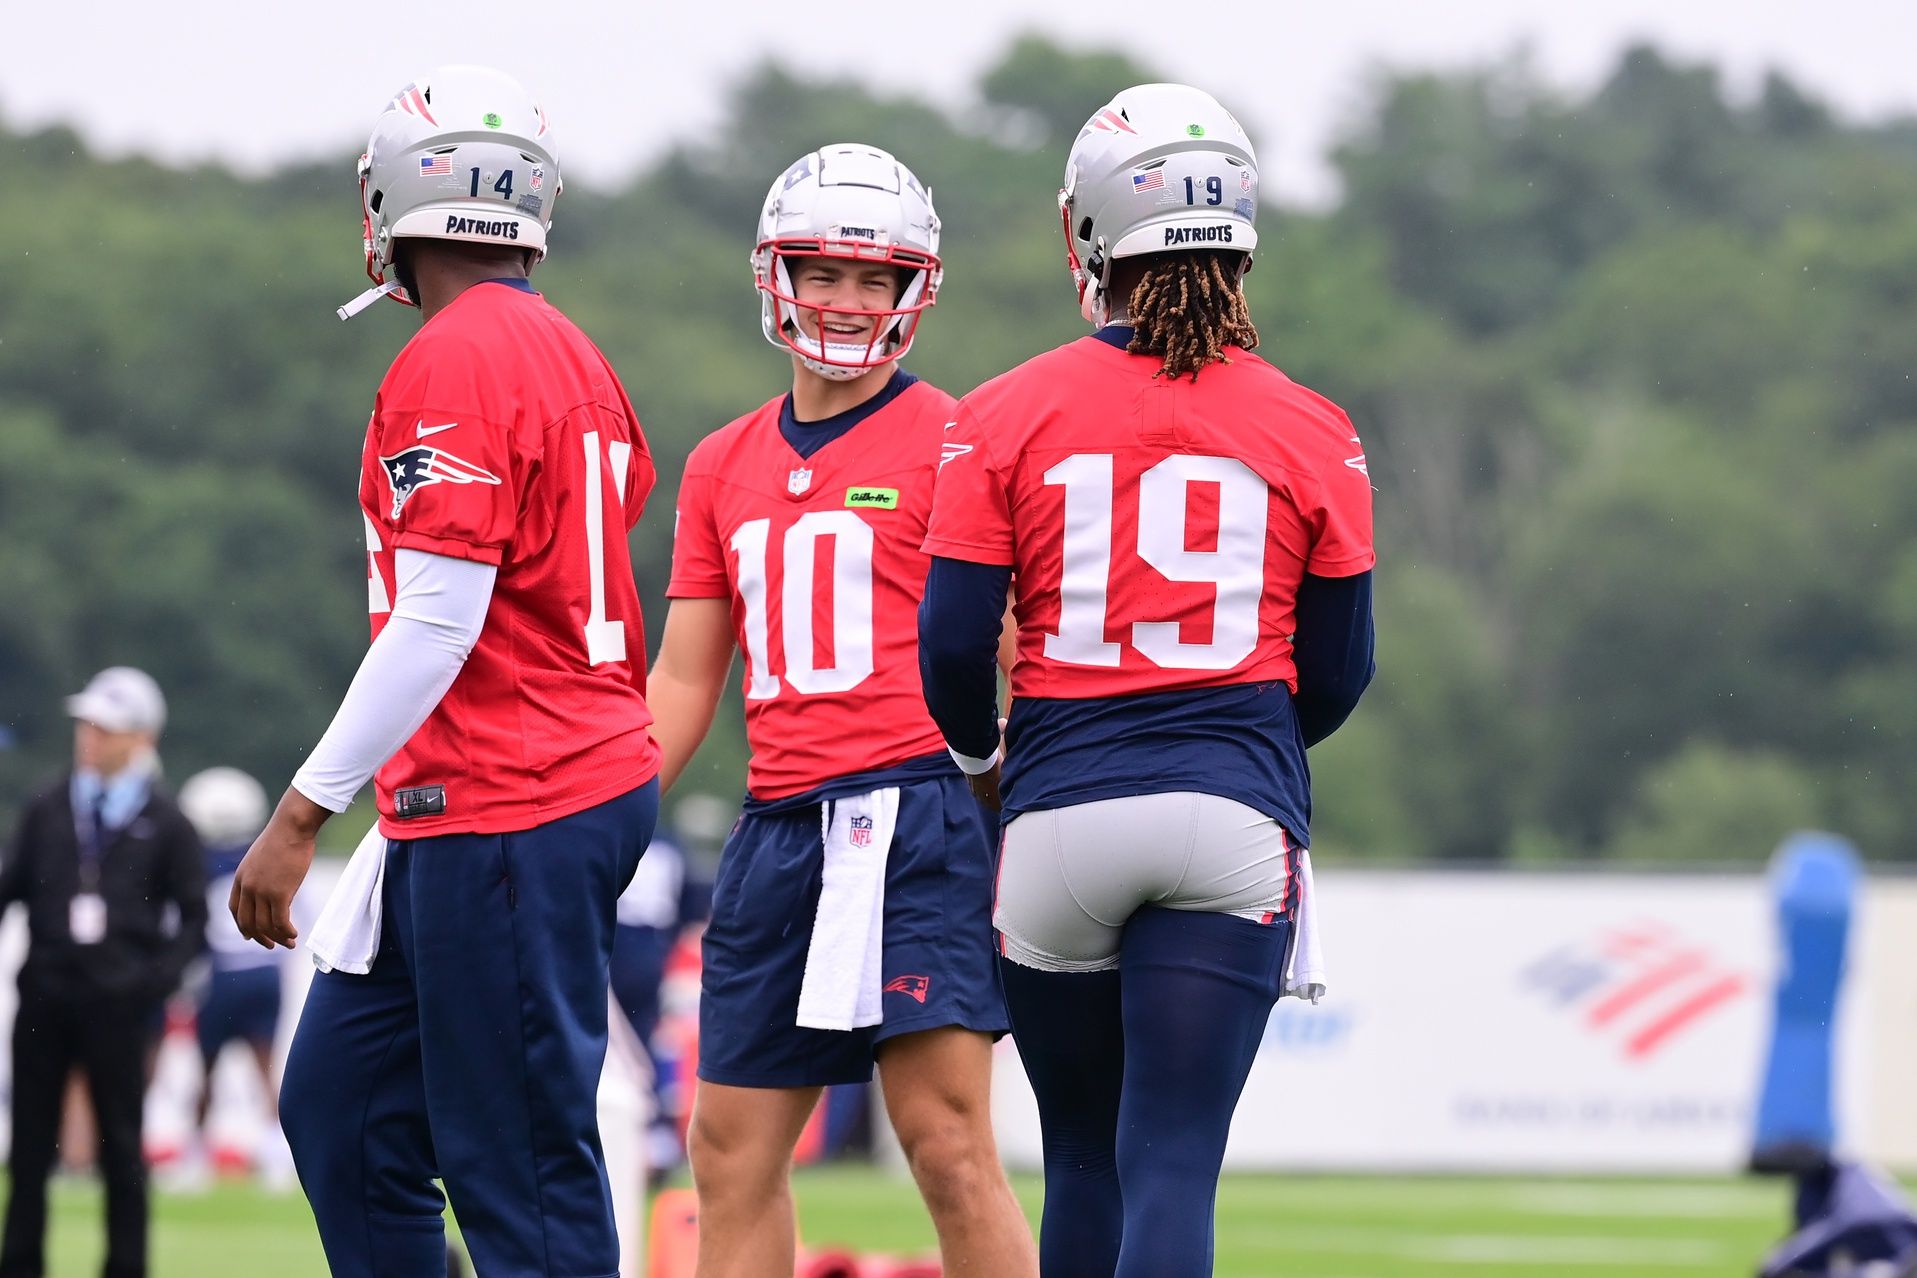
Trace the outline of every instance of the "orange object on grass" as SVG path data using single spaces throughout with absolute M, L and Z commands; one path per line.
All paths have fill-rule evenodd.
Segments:
M 696 1193 L 692 1189 L 674 1188 L 661 1191 L 654 1200 L 648 1237 L 649 1241 L 648 1278 L 694 1278 L 698 1252 L 698 1209 Z

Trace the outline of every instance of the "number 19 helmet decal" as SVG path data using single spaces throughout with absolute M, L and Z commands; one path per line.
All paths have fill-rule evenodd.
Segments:
M 560 173 L 546 116 L 525 88 L 506 74 L 477 66 L 447 66 L 399 91 L 376 120 L 366 151 L 359 163 L 366 269 L 375 286 L 338 311 L 345 320 L 387 294 L 406 304 L 417 304 L 397 282 L 388 280 L 399 238 L 426 237 L 529 249 L 535 261 L 543 258 L 554 204 L 561 190 Z
M 849 380 L 908 352 L 924 310 L 934 304 L 943 272 L 938 251 L 940 226 L 929 192 L 905 166 L 884 150 L 859 144 L 836 144 L 803 156 L 772 184 L 759 221 L 758 241 L 751 257 L 756 285 L 762 295 L 762 331 L 769 342 L 795 352 L 808 369 L 830 380 Z M 790 260 L 820 256 L 860 263 L 886 263 L 899 269 L 902 284 L 892 307 L 875 309 L 801 303 L 796 296 Z M 870 337 L 859 343 L 824 341 L 826 318 L 835 315 L 873 319 Z M 807 334 L 799 321 L 801 309 L 815 312 L 817 338 Z
M 1086 318 L 1101 327 L 1111 316 L 1107 282 L 1111 263 L 1120 258 L 1193 247 L 1243 252 L 1247 269 L 1256 244 L 1257 164 L 1251 141 L 1234 117 L 1209 94 L 1190 86 L 1160 83 L 1127 88 L 1088 120 L 1070 151 L 1058 197 L 1070 268 Z

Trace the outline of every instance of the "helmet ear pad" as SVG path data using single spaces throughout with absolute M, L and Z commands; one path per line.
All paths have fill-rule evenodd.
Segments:
M 1080 299 L 1081 318 L 1101 328 L 1109 322 L 1112 309 L 1107 277 L 1108 267 L 1112 266 L 1105 256 L 1104 246 L 1101 242 L 1088 254 L 1083 267 L 1087 282 Z
M 415 302 L 419 295 L 413 258 L 413 245 L 410 238 L 401 238 L 394 242 L 392 268 L 394 277 L 407 299 Z

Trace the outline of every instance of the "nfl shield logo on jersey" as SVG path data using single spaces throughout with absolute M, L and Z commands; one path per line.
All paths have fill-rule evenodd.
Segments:
M 788 479 L 788 492 L 795 496 L 804 494 L 810 488 L 813 472 L 808 468 L 800 468 L 790 471 Z
M 850 843 L 855 846 L 868 846 L 872 843 L 874 821 L 870 816 L 853 816 L 849 823 L 849 835 Z

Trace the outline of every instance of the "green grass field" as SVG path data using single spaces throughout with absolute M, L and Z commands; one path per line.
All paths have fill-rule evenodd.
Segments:
M 1458 1278 L 1463 1275 L 1527 1278 L 1574 1275 L 1676 1278 L 1747 1275 L 1785 1226 L 1787 1190 L 1783 1183 L 1738 1181 L 1633 1181 L 1241 1176 L 1226 1180 L 1220 1194 L 1217 1274 L 1222 1278 Z M 322 1278 L 327 1274 L 305 1200 L 230 1184 L 200 1196 L 156 1195 L 153 1244 L 154 1278 L 223 1278 L 227 1275 Z M 905 1253 L 931 1249 L 932 1234 L 908 1184 L 872 1170 L 833 1168 L 803 1171 L 797 1181 L 803 1235 L 808 1242 Z M 101 1195 L 92 1183 L 61 1181 L 55 1187 L 49 1278 L 94 1278 L 101 1253 Z M 1035 1179 L 1019 1180 L 1020 1196 L 1035 1214 L 1039 1195 Z

